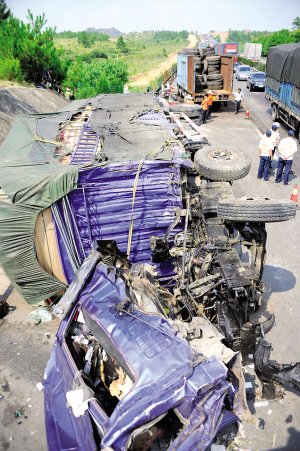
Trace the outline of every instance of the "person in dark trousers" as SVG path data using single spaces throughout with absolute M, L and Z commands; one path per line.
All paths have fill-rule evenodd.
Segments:
M 52 74 L 52 70 L 50 67 L 49 69 L 45 69 L 42 73 L 42 77 L 45 78 L 45 79 L 47 82 L 52 83 L 53 78 Z
M 211 111 L 213 100 L 213 96 L 211 91 L 209 91 L 211 90 L 207 91 L 209 103 L 208 104 L 208 108 L 207 119 L 211 118 Z
M 55 91 L 59 93 L 59 94 L 63 96 L 64 94 L 62 90 L 61 84 L 59 82 L 56 87 L 54 89 Z
M 235 113 L 236 115 L 239 111 L 241 106 L 242 97 L 243 99 L 244 95 L 241 91 L 241 88 L 238 88 L 238 91 L 234 94 L 235 100 Z
M 208 113 L 208 102 L 209 104 L 208 94 L 205 94 L 204 97 L 204 99 L 201 105 L 202 105 L 202 111 L 201 122 L 202 124 L 206 124 L 207 115 Z
M 289 185 L 289 175 L 292 165 L 293 161 L 293 157 L 297 150 L 297 146 L 296 141 L 293 139 L 294 135 L 294 131 L 289 129 L 287 138 L 281 140 L 278 147 L 278 151 L 280 155 L 278 162 L 278 166 L 276 176 L 275 183 L 280 183 L 282 179 L 283 168 L 285 168 L 284 179 L 284 185 Z
M 262 138 L 259 144 L 259 155 L 260 161 L 257 178 L 261 179 L 263 176 L 265 181 L 269 181 L 270 180 L 268 174 L 269 167 L 271 162 L 273 159 L 272 151 L 273 149 L 273 141 L 271 138 L 272 134 L 271 130 L 267 130 L 266 132 L 266 136 L 262 137 Z

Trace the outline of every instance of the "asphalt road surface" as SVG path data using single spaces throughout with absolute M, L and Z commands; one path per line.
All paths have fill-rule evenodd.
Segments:
M 0 449 L 11 451 L 47 451 L 43 406 L 43 392 L 38 390 L 36 384 L 42 381 L 44 369 L 48 360 L 59 322 L 56 318 L 50 322 L 36 325 L 26 317 L 35 307 L 30 307 L 15 290 L 8 290 L 10 283 L 0 269 L 0 295 L 7 291 L 11 311 L 0 326 L 1 342 L 0 351 L 0 392 L 4 397 L 0 402 Z M 281 363 L 300 361 L 300 325 L 299 282 L 300 278 L 299 263 L 299 212 L 297 217 L 291 221 L 267 224 L 267 255 L 265 269 L 263 278 L 269 288 L 267 295 L 273 300 L 276 316 L 276 324 L 266 337 L 274 347 L 271 357 Z M 246 88 L 246 82 L 235 82 L 235 90 L 240 85 L 245 95 L 244 105 L 240 114 L 234 115 L 234 102 L 229 102 L 227 107 L 215 108 L 212 113 L 212 119 L 202 127 L 212 145 L 225 145 L 246 149 L 253 160 L 249 175 L 243 179 L 233 183 L 235 197 L 241 197 L 246 194 L 253 195 L 265 195 L 277 199 L 290 199 L 299 171 L 300 152 L 296 155 L 293 167 L 295 173 L 291 177 L 291 186 L 275 185 L 274 178 L 276 161 L 273 162 L 272 182 L 265 182 L 256 178 L 259 161 L 258 156 L 258 146 L 261 134 L 271 127 L 272 123 L 269 105 L 265 103 L 264 92 L 249 92 Z M 285 394 L 283 398 L 266 407 L 254 408 L 253 399 L 249 401 L 249 406 L 257 421 L 244 424 L 246 435 L 243 446 L 240 439 L 240 448 L 255 451 L 300 451 L 300 393 L 289 387 L 285 387 Z M 253 386 L 251 395 L 259 399 L 260 388 L 252 368 L 245 367 L 245 377 Z M 245 105 L 249 106 L 251 120 L 245 120 Z M 281 137 L 285 136 L 287 129 L 283 123 L 280 128 Z M 19 409 L 24 415 L 16 419 L 13 413 Z M 7 392 L 1 387 L 7 382 Z

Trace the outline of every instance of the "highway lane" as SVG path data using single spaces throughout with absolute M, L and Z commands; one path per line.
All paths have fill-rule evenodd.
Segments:
M 251 120 L 254 122 L 260 132 L 263 134 L 272 127 L 273 122 L 271 117 L 272 109 L 270 105 L 270 102 L 265 99 L 265 92 L 256 90 L 251 92 L 247 89 L 247 85 L 246 81 L 239 81 L 234 78 L 234 93 L 239 87 L 244 94 L 243 109 L 241 114 L 245 114 L 246 107 L 249 107 L 250 115 Z M 281 121 L 277 121 L 280 123 L 280 139 L 285 138 L 289 129 L 288 125 Z M 294 172 L 300 174 L 300 151 L 294 159 L 293 168 Z M 297 142 L 298 151 L 300 150 L 300 146 Z

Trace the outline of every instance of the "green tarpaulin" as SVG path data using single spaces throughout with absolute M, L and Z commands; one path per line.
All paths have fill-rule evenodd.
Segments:
M 0 149 L 0 186 L 10 199 L 12 203 L 2 202 L 0 196 L 0 262 L 5 272 L 16 289 L 25 299 L 30 304 L 41 301 L 61 290 L 65 285 L 42 269 L 37 260 L 34 243 L 34 230 L 37 217 L 40 212 L 71 191 L 76 186 L 78 178 L 78 166 L 58 164 L 58 158 L 54 156 L 55 145 L 47 142 L 37 141 L 37 136 L 54 142 L 58 132 L 59 124 L 74 114 L 74 105 L 68 104 L 69 111 L 59 112 L 51 114 L 18 116 Z

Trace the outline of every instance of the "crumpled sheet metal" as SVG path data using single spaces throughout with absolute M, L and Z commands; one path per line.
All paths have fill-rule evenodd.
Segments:
M 88 255 L 91 249 L 90 232 L 92 240 L 115 240 L 119 249 L 127 254 L 128 237 L 132 212 L 132 202 L 134 181 L 139 162 L 135 162 L 119 163 L 100 168 L 90 169 L 79 173 L 79 180 L 78 187 L 69 194 L 69 199 L 86 255 Z M 145 160 L 139 175 L 133 211 L 133 228 L 130 257 L 130 262 L 152 263 L 150 245 L 150 237 L 157 234 L 164 236 L 168 228 L 175 218 L 174 214 L 176 207 L 182 208 L 180 168 L 184 161 L 176 160 L 172 162 L 161 160 Z M 70 283 L 75 275 L 68 258 L 60 232 L 55 223 L 57 240 L 62 263 L 66 280 Z M 172 261 L 157 263 L 159 277 L 167 277 L 169 281 L 175 275 Z M 79 254 L 83 257 L 77 232 L 73 228 L 73 234 Z M 171 233 L 171 237 L 181 230 L 181 220 Z M 64 216 L 60 200 L 58 204 L 63 220 Z
M 171 323 L 160 315 L 148 314 L 133 306 L 131 315 L 116 310 L 115 305 L 126 298 L 125 283 L 104 265 L 100 263 L 96 268 L 92 278 L 86 285 L 82 292 L 79 300 L 83 308 L 100 327 L 122 355 L 135 377 L 135 382 L 131 390 L 118 404 L 110 418 L 106 417 L 94 401 L 90 403 L 90 411 L 103 430 L 101 448 L 110 447 L 116 451 L 123 451 L 131 433 L 139 426 L 148 422 L 175 407 L 187 424 L 186 428 L 177 438 L 170 449 L 184 451 L 188 449 L 206 449 L 213 440 L 225 395 L 229 385 L 226 381 L 227 369 L 223 363 L 213 358 L 207 359 L 195 352 L 171 327 Z M 47 435 L 50 450 L 55 449 L 51 444 L 51 440 L 57 441 L 57 435 L 64 434 L 61 423 L 58 427 L 54 419 L 57 413 L 55 403 L 55 387 L 58 383 L 57 367 L 62 369 L 61 378 L 63 378 L 63 357 L 56 343 L 45 373 L 44 385 L 45 389 L 45 406 Z M 63 344 L 69 320 L 63 320 L 58 331 L 58 342 Z M 79 439 L 87 417 L 84 416 L 74 420 L 75 429 Z M 65 414 L 68 418 L 70 414 L 65 408 Z M 93 331 L 95 337 L 102 344 Z M 52 427 L 55 422 L 56 428 Z

